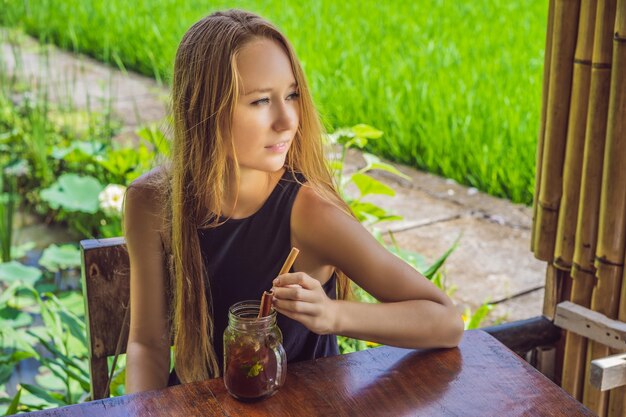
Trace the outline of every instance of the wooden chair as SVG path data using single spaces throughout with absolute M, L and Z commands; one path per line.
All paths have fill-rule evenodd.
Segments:
M 107 358 L 117 354 L 125 353 L 128 338 L 130 277 L 129 259 L 124 239 L 120 238 L 84 240 L 80 242 L 82 258 L 82 284 L 85 303 L 85 313 L 90 367 L 91 395 L 92 400 L 109 397 L 108 379 L 110 374 Z
M 128 338 L 130 275 L 129 260 L 124 238 L 120 238 L 98 239 L 80 241 L 82 256 L 82 277 L 87 325 L 87 337 L 89 341 L 89 351 L 91 386 L 91 399 L 101 399 L 109 396 L 108 378 L 110 373 L 106 359 L 118 353 L 125 353 Z M 490 327 L 483 329 L 519 355 L 523 357 L 529 352 L 539 347 L 554 345 L 559 339 L 561 334 L 560 329 L 553 325 L 551 321 L 543 316 Z

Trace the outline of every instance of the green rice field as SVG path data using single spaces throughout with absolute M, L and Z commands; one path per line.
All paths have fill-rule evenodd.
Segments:
M 372 151 L 399 162 L 441 175 L 515 202 L 530 204 L 533 196 L 535 153 L 541 106 L 541 87 L 547 13 L 547 3 L 542 1 L 478 0 L 456 2 L 443 0 L 389 1 L 350 0 L 338 1 L 250 0 L 244 1 L 102 0 L 0 0 L 0 24 L 18 26 L 35 36 L 74 51 L 88 54 L 117 66 L 138 71 L 168 83 L 177 44 L 188 27 L 201 17 L 215 10 L 232 7 L 247 9 L 259 13 L 280 27 L 293 43 L 309 79 L 315 98 L 328 130 L 365 122 L 384 131 L 383 138 Z

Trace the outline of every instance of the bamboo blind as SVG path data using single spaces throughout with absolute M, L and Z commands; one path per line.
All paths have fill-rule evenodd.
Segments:
M 626 246 L 626 0 L 549 0 L 541 120 L 537 152 L 536 185 L 531 249 L 537 258 L 547 262 L 544 314 L 553 318 L 556 304 L 565 300 L 590 308 L 611 318 L 626 321 L 626 274 L 624 266 Z M 561 380 L 562 387 L 600 416 L 626 417 L 626 387 L 600 392 L 588 384 L 590 360 L 616 353 L 605 346 L 569 332 L 565 340 Z

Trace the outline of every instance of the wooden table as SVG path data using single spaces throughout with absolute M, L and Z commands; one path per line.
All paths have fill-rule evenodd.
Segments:
M 336 357 L 290 364 L 285 385 L 272 397 L 261 402 L 249 404 L 236 401 L 227 394 L 221 379 L 207 381 L 32 413 L 31 416 L 91 416 L 277 416 L 536 416 L 593 416 L 594 414 L 488 334 L 481 331 L 467 331 L 459 348 L 421 351 L 384 347 Z

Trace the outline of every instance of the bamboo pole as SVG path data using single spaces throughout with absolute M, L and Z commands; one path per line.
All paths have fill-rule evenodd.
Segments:
M 607 415 L 609 417 L 626 417 L 626 387 L 623 386 L 618 388 L 611 390 L 610 396 L 609 407 Z
M 593 293 L 591 306 L 592 310 L 600 312 L 610 318 L 616 318 L 618 312 L 621 281 L 623 270 L 622 266 L 609 264 L 598 260 L 595 265 L 597 270 L 596 274 L 598 281 Z M 585 373 L 583 403 L 598 415 L 605 416 L 608 404 L 608 391 L 602 392 L 590 385 L 590 367 L 587 365 Z M 599 343 L 589 340 L 587 350 L 587 358 L 586 363 L 589 364 L 592 360 L 604 357 L 609 355 L 610 351 L 608 347 Z
M 595 254 L 597 231 L 597 222 L 601 182 L 602 165 L 604 157 L 604 149 L 610 80 L 610 71 L 612 48 L 612 29 L 615 12 L 615 0 L 598 0 L 595 20 L 590 92 L 583 155 L 579 205 L 571 276 L 573 281 L 570 301 L 585 307 L 590 307 L 592 294 L 595 281 L 593 261 Z M 587 339 L 569 331 L 566 336 L 562 380 L 562 387 L 578 400 L 582 401 L 587 349 Z
M 580 0 L 555 0 L 554 11 L 554 21 L 548 99 L 546 114 L 546 123 L 543 148 L 539 194 L 535 229 L 535 256 L 539 259 L 552 262 L 553 257 L 559 205 L 562 191 L 562 180 L 565 145 L 570 101 L 574 50 L 577 31 Z
M 588 108 L 594 33 L 597 0 L 582 0 L 581 3 L 578 30 L 574 59 L 572 91 L 566 140 L 565 157 L 563 171 L 563 191 L 559 209 L 557 231 L 555 244 L 554 263 L 557 268 L 570 271 L 573 260 L 576 226 L 579 203 L 581 176 Z
M 573 261 L 578 268 L 588 273 L 595 273 L 594 262 L 596 248 L 601 186 L 607 123 L 610 86 L 613 40 L 613 24 L 615 17 L 616 0 L 599 0 L 597 9 L 592 64 L 592 72 L 588 115 L 586 129 L 579 213 L 578 213 L 575 250 Z
M 547 24 L 546 41 L 546 47 L 544 53 L 544 64 L 542 94 L 542 106 L 540 124 L 538 139 L 535 171 L 535 185 L 533 203 L 533 226 L 531 229 L 531 252 L 535 252 L 535 233 L 536 229 L 535 224 L 537 216 L 538 199 L 541 180 L 541 168 L 542 162 L 544 141 L 546 118 L 546 113 L 548 98 L 550 69 L 552 46 L 554 14 L 554 6 L 555 0 L 549 0 Z
M 617 4 L 615 26 L 616 35 L 613 50 L 613 70 L 611 76 L 611 90 L 609 102 L 605 156 L 600 204 L 600 214 L 595 264 L 597 271 L 598 284 L 592 298 L 592 309 L 600 312 L 611 318 L 617 318 L 619 310 L 619 300 L 622 282 L 624 255 L 626 240 L 626 172 L 623 165 L 626 160 L 626 75 L 626 55 L 619 34 L 626 32 L 626 22 L 622 27 L 622 20 L 626 21 L 626 0 L 619 0 Z M 598 408 L 589 407 L 600 415 L 604 415 L 604 411 L 609 402 L 608 393 L 601 393 L 585 385 L 584 398 Z M 592 355 L 602 352 L 603 356 L 610 353 L 608 348 L 589 342 Z M 614 398 L 613 406 L 623 399 Z
M 543 309 L 542 314 L 547 317 L 553 320 L 555 315 L 556 305 L 559 302 L 563 300 L 569 300 L 571 288 L 570 286 L 571 280 L 567 279 L 569 272 L 557 269 L 553 264 L 548 263 L 546 271 L 546 283 L 545 287 Z
M 573 332 L 567 332 L 566 336 L 564 354 L 563 369 L 561 381 L 561 387 L 578 400 L 582 401 L 585 370 L 586 363 L 587 343 L 587 339 Z M 590 307 L 591 300 L 591 296 L 595 282 L 595 277 L 587 272 L 574 268 L 572 271 L 573 282 L 571 300 L 572 302 L 585 307 Z
M 612 92 L 610 102 L 609 124 L 606 138 L 619 138 L 619 142 L 626 148 L 626 0 L 619 0 L 617 5 L 614 35 L 613 57 L 614 69 L 611 79 Z M 621 387 L 610 392 L 608 417 L 626 417 L 626 387 Z M 626 279 L 622 276 L 621 282 L 620 301 L 617 318 L 622 321 L 626 322 Z M 615 190 L 617 195 L 621 192 L 626 199 L 626 177 L 621 184 L 621 188 Z M 625 257 L 624 251 L 625 242 L 622 236 L 622 264 Z M 622 220 L 626 219 L 626 203 L 621 213 Z M 622 172 L 626 170 L 622 166 Z
M 626 417 L 626 387 L 622 386 L 611 391 L 610 395 L 608 415 L 610 417 Z M 626 267 L 622 278 L 620 300 L 620 307 L 618 313 L 618 319 L 623 322 L 626 322 Z M 626 42 L 623 42 L 624 49 L 626 49 Z M 615 31 L 619 34 L 620 32 Z

